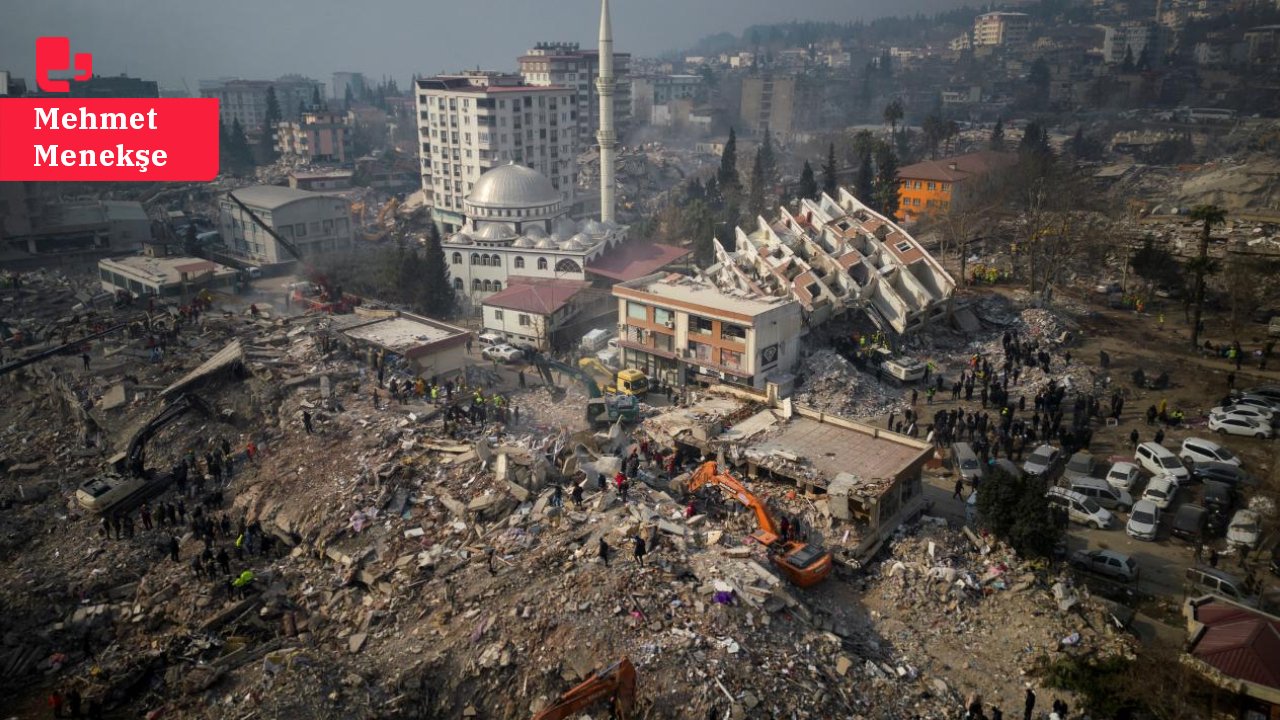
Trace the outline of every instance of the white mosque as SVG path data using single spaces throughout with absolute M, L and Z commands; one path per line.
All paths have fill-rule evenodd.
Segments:
M 560 193 L 545 176 L 525 166 L 511 164 L 497 167 L 482 175 L 464 201 L 465 222 L 462 229 L 445 240 L 445 250 L 455 290 L 477 305 L 486 297 L 507 288 L 510 276 L 586 280 L 586 265 L 626 240 L 626 227 L 593 219 L 578 221 L 571 219 Z
M 600 68 L 597 80 L 601 120 L 597 135 L 601 161 L 601 219 L 572 220 L 559 192 L 546 177 L 531 168 L 514 164 L 499 166 L 483 173 L 463 202 L 465 218 L 463 229 L 446 239 L 445 249 L 455 291 L 477 306 L 485 297 L 509 287 L 511 277 L 586 280 L 586 266 L 625 241 L 628 228 L 615 224 L 615 164 L 613 40 L 608 0 L 601 0 L 599 43 Z

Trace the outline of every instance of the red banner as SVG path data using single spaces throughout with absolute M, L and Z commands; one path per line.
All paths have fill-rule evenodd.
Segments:
M 209 181 L 216 177 L 219 167 L 219 102 L 213 98 L 121 99 L 52 98 L 0 98 L 0 181 L 104 181 L 129 182 L 176 181 Z

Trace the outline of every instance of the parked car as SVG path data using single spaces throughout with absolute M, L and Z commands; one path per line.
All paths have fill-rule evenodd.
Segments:
M 1111 486 L 1119 490 L 1133 491 L 1141 475 L 1138 466 L 1127 462 L 1117 462 L 1109 470 L 1105 479 Z
M 1206 566 L 1195 566 L 1186 569 L 1184 579 L 1184 591 L 1191 596 L 1207 594 L 1215 595 L 1250 606 L 1256 605 L 1257 599 L 1245 592 L 1243 580 L 1229 573 Z
M 972 485 L 978 485 L 984 476 L 984 469 L 978 457 L 970 444 L 966 442 L 957 442 L 952 445 L 952 462 L 954 470 L 959 474 L 964 481 Z
M 1238 405 L 1252 407 L 1256 407 L 1273 412 L 1273 413 L 1280 412 L 1280 401 L 1268 395 L 1246 394 L 1235 399 L 1233 404 Z
M 1100 530 L 1107 528 L 1112 524 L 1112 514 L 1094 501 L 1066 488 L 1053 487 L 1048 490 L 1046 495 L 1052 505 L 1066 511 L 1069 519 L 1075 522 L 1093 527 Z
M 1126 533 L 1134 539 L 1146 541 L 1155 541 L 1158 530 L 1161 511 L 1152 501 L 1143 499 L 1137 502 L 1132 509 L 1126 527 Z
M 1229 484 L 1215 481 L 1206 481 L 1203 488 L 1203 503 L 1205 507 L 1215 510 L 1224 514 L 1229 514 L 1234 511 L 1237 506 L 1240 496 L 1235 487 Z
M 1070 480 L 1082 478 L 1097 478 L 1100 474 L 1098 464 L 1092 454 L 1086 451 L 1078 451 L 1070 456 L 1064 469 L 1064 477 Z
M 1139 570 L 1136 562 L 1130 556 L 1110 550 L 1076 550 L 1071 557 L 1071 564 L 1076 568 L 1105 576 L 1109 578 L 1123 582 L 1132 582 L 1137 580 L 1139 576 Z
M 1036 448 L 1023 464 L 1023 471 L 1029 476 L 1038 476 L 1050 478 L 1055 474 L 1062 460 L 1061 449 L 1043 443 Z
M 1237 417 L 1214 415 L 1210 415 L 1208 425 L 1210 430 L 1226 435 L 1234 435 L 1247 436 L 1262 439 L 1268 439 L 1272 437 L 1273 431 L 1269 425 L 1263 425 L 1251 420 Z
M 1189 437 L 1183 441 L 1179 454 L 1184 463 L 1190 466 L 1197 462 L 1219 462 L 1243 467 L 1243 461 L 1229 449 L 1211 440 Z
M 486 347 L 482 352 L 483 357 L 490 360 L 494 360 L 505 363 L 513 362 L 523 357 L 523 352 L 519 349 L 511 345 L 505 344 L 494 345 Z
M 1245 389 L 1237 394 L 1241 397 L 1248 396 L 1260 397 L 1270 400 L 1275 403 L 1280 403 L 1280 385 L 1274 384 L 1258 386 Z
M 1199 542 L 1203 539 L 1208 517 L 1208 511 L 1203 507 L 1189 503 L 1185 503 L 1176 510 L 1171 526 L 1171 535 L 1191 543 Z
M 1256 547 L 1260 539 L 1261 528 L 1259 515 L 1254 510 L 1242 509 L 1235 513 L 1228 526 L 1226 536 L 1228 543 L 1234 546 L 1251 549 Z
M 477 339 L 480 345 L 485 346 L 489 346 L 502 344 L 505 339 L 502 334 L 494 331 L 485 331 L 478 334 Z
M 1229 404 L 1215 407 L 1210 410 L 1210 415 L 1218 415 L 1226 417 L 1238 417 L 1251 420 L 1263 424 L 1276 425 L 1277 415 L 1272 411 L 1262 407 L 1250 405 Z
M 1152 442 L 1146 442 L 1139 445 L 1135 452 L 1135 462 L 1153 475 L 1169 475 L 1178 483 L 1187 482 L 1190 478 L 1190 473 L 1177 456 L 1173 452 L 1159 444 Z
M 1239 466 L 1225 463 L 1213 462 L 1197 463 L 1192 466 L 1192 477 L 1203 482 L 1214 481 L 1227 483 L 1232 485 L 1247 484 L 1256 484 L 1256 478 L 1243 471 Z
M 1166 475 L 1157 475 L 1150 480 L 1142 496 L 1142 500 L 1150 501 L 1161 510 L 1166 510 L 1172 503 L 1177 493 L 1178 485 L 1172 478 Z
M 1121 512 L 1127 512 L 1133 506 L 1133 498 L 1127 491 L 1117 490 L 1103 479 L 1094 477 L 1079 477 L 1068 482 L 1067 486 L 1072 490 L 1094 500 L 1103 507 Z

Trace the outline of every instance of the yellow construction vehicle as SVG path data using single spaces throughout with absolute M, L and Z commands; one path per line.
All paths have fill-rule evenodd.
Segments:
M 579 367 L 594 377 L 606 393 L 613 393 L 642 396 L 648 392 L 649 384 L 646 375 L 638 369 L 630 368 L 619 370 L 616 375 L 595 358 L 591 357 L 579 359 Z

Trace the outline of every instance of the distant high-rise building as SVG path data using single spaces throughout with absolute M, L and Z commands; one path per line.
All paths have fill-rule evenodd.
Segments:
M 273 81 L 232 79 L 200 82 L 200 96 L 217 98 L 220 102 L 221 121 L 228 127 L 237 119 L 248 133 L 261 132 L 266 118 L 268 88 L 273 88 L 280 108 L 282 120 L 295 120 L 299 118 L 299 109 L 312 110 L 316 95 L 324 97 L 324 85 L 318 81 L 295 75 L 288 75 Z
M 85 81 L 70 83 L 70 96 L 80 98 L 160 98 L 158 82 L 129 77 L 122 74 L 117 76 L 94 76 Z
M 331 97 L 338 100 L 344 100 L 348 91 L 355 97 L 360 97 L 367 86 L 362 73 L 356 72 L 333 72 L 331 83 Z
M 1030 17 L 1024 13 L 1002 12 L 990 12 L 975 17 L 972 43 L 974 47 L 995 46 L 1019 46 L 1026 43 L 1030 28 Z
M 307 112 L 297 121 L 283 121 L 278 124 L 275 136 L 277 150 L 282 154 L 301 158 L 311 162 L 326 162 L 343 164 L 354 161 L 352 131 L 352 120 L 347 114 L 326 112 Z
M 794 77 L 775 77 L 767 76 L 747 77 L 742 82 L 741 105 L 741 121 L 754 133 L 762 133 L 767 128 L 770 132 L 786 136 L 793 132 L 796 89 L 796 81 Z
M 560 86 L 575 90 L 578 113 L 578 146 L 584 148 L 595 144 L 595 135 L 599 128 L 599 103 L 597 82 L 599 77 L 599 50 L 582 50 L 577 43 L 557 42 L 539 42 L 525 55 L 519 58 L 520 73 L 528 84 L 538 86 Z M 614 80 L 615 130 L 619 135 L 629 126 L 631 114 L 630 53 L 615 53 L 613 72 Z
M 1149 64 L 1154 65 L 1162 64 L 1164 55 L 1164 28 L 1154 22 L 1140 21 L 1128 21 L 1113 27 L 1104 27 L 1103 53 L 1104 61 L 1113 64 L 1123 63 L 1125 56 L 1129 53 L 1136 64 L 1146 54 Z
M 457 230 L 465 220 L 463 202 L 483 173 L 498 166 L 516 162 L 538 171 L 560 192 L 567 206 L 573 203 L 577 178 L 578 118 L 581 111 L 575 90 L 556 86 L 534 86 L 523 82 L 520 76 L 493 72 L 471 71 L 456 75 L 445 75 L 419 79 L 416 84 L 422 186 L 433 209 L 433 217 L 449 231 Z

